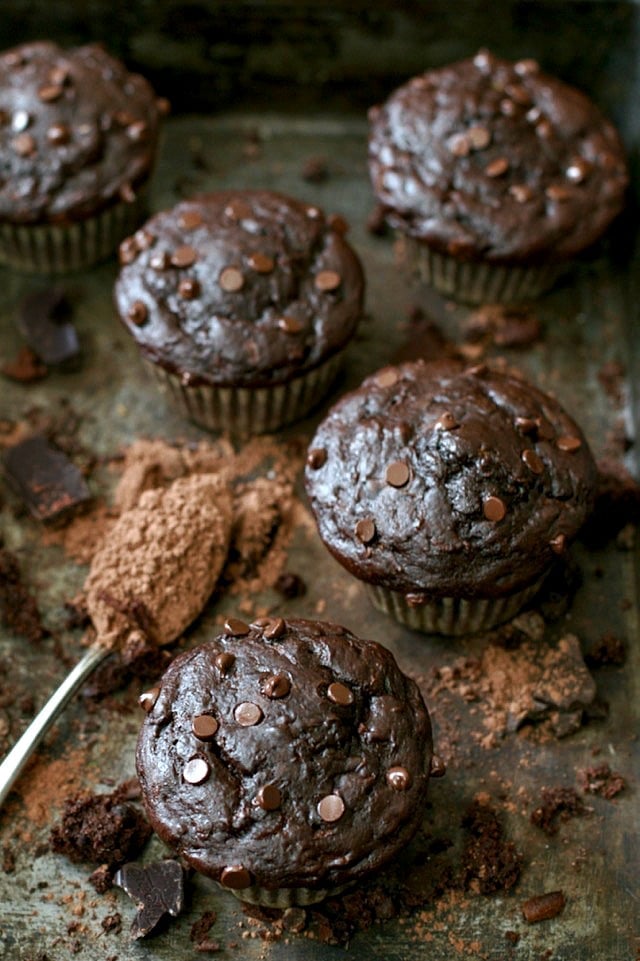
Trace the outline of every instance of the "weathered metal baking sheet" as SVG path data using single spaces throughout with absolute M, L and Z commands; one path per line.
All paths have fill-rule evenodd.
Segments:
M 352 940 L 348 957 L 448 961 L 453 957 L 626 961 L 635 956 L 639 917 L 638 783 L 638 556 L 611 543 L 600 551 L 578 550 L 583 579 L 570 611 L 550 630 L 575 633 L 587 644 L 609 630 L 628 641 L 626 667 L 597 672 L 598 693 L 610 711 L 561 741 L 509 735 L 488 751 L 472 738 L 479 724 L 476 706 L 460 699 L 452 716 L 433 706 L 437 741 L 450 757 L 447 778 L 433 783 L 426 817 L 431 833 L 457 841 L 461 813 L 479 791 L 498 802 L 510 835 L 525 857 L 519 885 L 506 895 L 474 896 L 433 906 L 433 911 L 375 925 Z M 274 115 L 175 118 L 169 121 L 152 199 L 153 209 L 171 205 L 182 195 L 209 188 L 258 186 L 283 190 L 346 216 L 352 226 L 350 239 L 362 257 L 368 277 L 367 314 L 336 392 L 342 391 L 407 348 L 411 307 L 417 304 L 456 342 L 469 313 L 410 286 L 394 267 L 391 239 L 370 235 L 365 223 L 373 205 L 366 174 L 366 121 L 335 116 L 285 117 Z M 120 889 L 99 897 L 86 881 L 90 870 L 49 853 L 46 842 L 58 810 L 46 813 L 47 790 L 44 782 L 40 818 L 30 826 L 17 799 L 0 814 L 0 849 L 8 845 L 16 856 L 15 871 L 0 874 L 0 957 L 17 961 L 63 961 L 72 956 L 84 961 L 191 958 L 197 956 L 189 937 L 190 924 L 210 907 L 219 914 L 211 935 L 223 945 L 222 957 L 324 961 L 343 955 L 343 950 L 297 934 L 273 943 L 241 936 L 246 919 L 234 899 L 198 878 L 192 880 L 187 912 L 157 936 L 133 944 L 127 934 L 135 908 Z M 583 427 L 598 456 L 606 452 L 612 427 L 620 421 L 631 438 L 635 427 L 630 385 L 639 354 L 632 280 L 637 261 L 607 245 L 534 308 L 543 335 L 524 349 L 501 352 L 545 389 L 554 392 Z M 66 399 L 83 420 L 78 436 L 87 449 L 107 459 L 139 436 L 196 440 L 204 435 L 174 414 L 141 369 L 133 344 L 116 319 L 112 303 L 115 263 L 65 280 L 84 351 L 84 364 L 79 372 L 54 374 L 30 386 L 0 383 L 0 416 L 17 419 L 37 406 L 55 413 Z M 19 556 L 29 584 L 63 645 L 46 640 L 35 646 L 5 633 L 0 639 L 0 660 L 4 684 L 31 690 L 36 707 L 81 654 L 80 632 L 63 630 L 62 604 L 80 589 L 87 569 L 66 558 L 59 547 L 44 545 L 38 523 L 14 513 L 15 500 L 4 489 L 0 519 L 6 546 Z M 322 615 L 391 647 L 406 670 L 418 676 L 480 650 L 479 639 L 451 641 L 414 635 L 371 608 L 362 590 L 326 553 L 312 529 L 299 529 L 291 547 L 287 567 L 304 576 L 308 594 L 282 603 L 283 614 Z M 133 775 L 133 752 L 139 721 L 133 690 L 89 712 L 82 698 L 75 700 L 25 777 L 36 780 L 44 762 L 82 752 L 86 788 L 102 791 Z M 589 797 L 594 814 L 568 822 L 551 840 L 530 824 L 528 817 L 542 786 L 575 785 L 575 771 L 594 763 L 594 751 L 624 775 L 629 787 L 614 802 Z M 44 281 L 1 271 L 0 320 L 3 356 L 12 357 L 21 343 L 13 322 L 21 297 Z M 562 888 L 568 903 L 559 918 L 530 927 L 522 922 L 521 903 L 529 896 Z M 608 359 L 624 364 L 623 395 L 615 403 L 602 389 L 597 373 Z M 209 610 L 188 637 L 190 645 L 207 637 L 219 612 L 234 611 L 234 598 L 227 597 Z M 301 176 L 310 157 L 325 158 L 329 176 L 319 184 Z M 116 479 L 106 467 L 98 467 L 91 481 L 95 491 L 107 497 Z M 122 933 L 104 933 L 100 921 L 117 910 L 123 917 Z M 317 417 L 288 430 L 287 436 L 309 437 Z M 9 741 L 17 736 L 25 715 L 11 721 Z M 517 945 L 504 936 L 509 930 L 520 933 Z M 279 600 L 271 591 L 264 601 L 274 608 Z

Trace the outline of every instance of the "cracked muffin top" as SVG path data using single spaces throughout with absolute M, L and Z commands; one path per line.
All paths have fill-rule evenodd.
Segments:
M 308 450 L 306 486 L 321 538 L 332 553 L 355 577 L 397 591 L 417 601 L 429 595 L 459 597 L 500 597 L 535 581 L 574 537 L 592 507 L 596 478 L 596 466 L 582 431 L 557 401 L 519 377 L 483 366 L 469 367 L 455 361 L 414 362 L 381 369 L 336 403 L 319 426 Z
M 239 893 L 256 884 L 268 889 L 339 886 L 370 873 L 391 858 L 412 837 L 424 814 L 424 798 L 432 764 L 432 741 L 429 714 L 416 684 L 402 673 L 391 653 L 373 641 L 362 640 L 341 626 L 324 622 L 273 617 L 247 624 L 232 617 L 225 623 L 225 632 L 208 643 L 175 658 L 157 686 L 141 700 L 147 711 L 138 741 L 137 767 L 147 814 L 156 832 L 193 867 Z

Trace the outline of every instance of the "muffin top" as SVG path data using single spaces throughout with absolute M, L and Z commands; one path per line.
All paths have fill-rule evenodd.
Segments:
M 283 382 L 323 361 L 342 348 L 353 335 L 361 315 L 364 283 L 360 261 L 343 236 L 346 226 L 340 217 L 327 217 L 319 209 L 279 193 L 263 190 L 225 190 L 183 201 L 170 210 L 159 213 L 120 247 L 121 269 L 114 292 L 119 313 L 146 358 L 181 376 L 186 385 L 200 384 L 260 386 Z
M 424 797 L 431 767 L 432 743 L 429 715 L 416 684 L 401 672 L 390 652 L 375 642 L 360 639 L 338 624 L 274 617 L 257 620 L 250 626 L 231 617 L 225 625 L 225 634 L 174 659 L 157 687 L 141 699 L 148 712 L 139 735 L 137 766 L 146 810 L 155 831 L 196 869 L 235 890 L 257 884 L 266 888 L 335 886 L 357 879 L 383 864 L 412 837 L 424 814 Z
M 474 58 L 429 71 L 396 89 L 384 104 L 370 110 L 369 166 L 374 191 L 392 225 L 442 253 L 462 259 L 511 264 L 543 262 L 551 257 L 567 259 L 593 243 L 622 208 L 628 176 L 623 148 L 616 130 L 585 94 L 542 72 L 533 59 L 510 63 L 481 50 Z
M 20 45 L 0 54 L 0 160 L 3 168 L 0 183 L 0 220 L 16 223 L 64 222 L 96 213 L 115 200 L 133 201 L 137 191 L 150 172 L 155 155 L 159 121 L 167 102 L 158 100 L 146 79 L 129 71 L 97 44 L 65 50 L 48 41 Z
M 499 598 L 535 581 L 576 533 L 592 506 L 596 476 L 594 461 L 581 430 L 556 401 L 522 379 L 484 366 L 469 368 L 454 361 L 426 362 L 419 361 L 382 369 L 336 403 L 318 428 L 308 452 L 306 486 L 322 540 L 339 561 L 359 579 L 404 593 L 411 604 L 425 602 L 430 596 Z

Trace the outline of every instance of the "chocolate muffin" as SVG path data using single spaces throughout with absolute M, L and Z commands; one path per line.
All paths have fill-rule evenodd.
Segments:
M 422 820 L 429 776 L 443 773 L 440 759 L 433 758 L 430 718 L 417 685 L 400 671 L 391 653 L 373 641 L 361 640 L 339 625 L 315 621 L 274 617 L 257 620 L 251 625 L 230 617 L 221 636 L 174 659 L 157 686 L 140 699 L 147 713 L 137 743 L 137 768 L 147 815 L 157 834 L 190 865 L 246 901 L 277 906 L 312 903 L 379 869 L 409 842 Z
M 554 560 L 564 552 L 592 508 L 596 478 L 595 463 L 581 430 L 556 401 L 519 377 L 483 366 L 469 368 L 455 361 L 415 362 L 382 369 L 336 403 L 318 428 L 307 455 L 306 486 L 321 538 L 340 563 L 367 585 L 374 604 L 414 629 L 451 635 L 485 629 L 511 617 L 536 593 Z
M 345 224 L 340 217 L 327 217 L 319 209 L 282 194 L 264 190 L 222 191 L 194 197 L 152 217 L 143 229 L 120 245 L 121 270 L 114 290 L 118 311 L 144 357 L 186 416 L 207 429 L 252 433 L 267 432 L 304 416 L 328 391 L 362 313 L 364 282 L 360 260 L 344 238 Z
M 613 126 L 585 94 L 542 72 L 535 60 L 505 61 L 482 49 L 475 57 L 423 73 L 395 90 L 384 104 L 370 110 L 369 168 L 374 191 L 388 222 L 397 230 L 400 258 L 443 294 L 466 302 L 515 301 L 534 297 L 550 286 L 567 265 L 601 236 L 623 206 L 628 174 L 622 142 Z
M 146 189 L 156 155 L 159 124 L 168 104 L 158 99 L 145 79 L 132 73 L 97 44 L 65 50 L 51 42 L 25 43 L 0 54 L 0 161 L 4 172 L 0 184 L 0 262 L 21 270 L 49 273 L 83 268 L 111 255 L 122 238 L 132 231 L 143 218 Z

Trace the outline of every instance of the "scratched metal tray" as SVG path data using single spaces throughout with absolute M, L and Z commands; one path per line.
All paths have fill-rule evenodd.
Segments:
M 519 885 L 508 894 L 468 897 L 427 921 L 416 917 L 378 924 L 355 936 L 349 947 L 350 958 L 449 959 L 458 954 L 490 960 L 554 958 L 558 961 L 626 961 L 634 956 L 638 933 L 638 703 L 638 553 L 609 544 L 598 551 L 577 547 L 583 579 L 569 612 L 551 626 L 552 632 L 575 632 L 587 645 L 609 630 L 629 641 L 626 667 L 597 671 L 598 695 L 609 704 L 608 716 L 590 722 L 568 738 L 543 742 L 511 735 L 487 752 L 472 737 L 478 723 L 473 704 L 457 704 L 458 743 L 445 779 L 433 782 L 427 814 L 436 833 L 456 841 L 460 815 L 477 792 L 485 792 L 504 811 L 508 832 L 525 858 Z M 469 312 L 409 286 L 395 271 L 390 238 L 373 236 L 365 227 L 373 205 L 366 174 L 364 116 L 237 114 L 175 117 L 169 121 L 151 203 L 157 210 L 192 192 L 225 186 L 259 186 L 282 190 L 345 215 L 351 224 L 350 239 L 362 257 L 368 277 L 367 318 L 350 352 L 339 391 L 355 385 L 368 373 L 411 348 L 409 317 L 416 303 L 458 343 Z M 0 957 L 13 961 L 62 961 L 72 956 L 87 961 L 191 958 L 197 956 L 189 937 L 190 925 L 209 908 L 219 914 L 211 935 L 223 945 L 222 957 L 327 961 L 345 952 L 299 934 L 271 943 L 242 936 L 243 911 L 231 896 L 193 878 L 186 913 L 157 935 L 133 944 L 127 934 L 135 909 L 122 890 L 99 897 L 87 881 L 91 869 L 52 855 L 45 844 L 58 810 L 48 812 L 45 783 L 39 822 L 25 826 L 24 811 L 15 799 L 0 816 L 0 852 L 8 846 L 17 858 L 12 873 L 0 872 Z M 639 415 L 633 384 L 639 383 L 635 236 L 627 221 L 607 244 L 534 308 L 543 335 L 524 349 L 501 353 L 559 399 L 582 425 L 597 455 L 606 454 L 616 424 L 633 440 Z M 78 439 L 92 452 L 107 459 L 139 436 L 198 439 L 202 432 L 176 417 L 141 370 L 132 344 L 114 316 L 111 291 L 117 267 L 111 263 L 65 280 L 84 351 L 83 368 L 26 386 L 0 382 L 0 418 L 20 419 L 36 407 L 55 412 L 66 398 L 82 419 Z M 4 489 L 0 520 L 5 546 L 17 553 L 48 623 L 63 643 L 47 639 L 35 646 L 5 633 L 0 637 L 0 668 L 4 684 L 31 690 L 36 708 L 81 654 L 80 632 L 64 629 L 63 605 L 81 586 L 87 569 L 65 558 L 59 547 L 42 545 L 41 528 L 26 516 L 15 518 L 13 496 Z M 480 650 L 478 638 L 448 641 L 414 635 L 371 608 L 362 591 L 328 555 L 313 532 L 300 529 L 291 547 L 287 567 L 303 575 L 309 589 L 304 597 L 282 603 L 282 613 L 308 615 L 326 601 L 325 616 L 390 646 L 405 670 L 418 675 Z M 85 787 L 101 792 L 133 775 L 133 752 L 139 721 L 133 688 L 91 711 L 78 697 L 41 751 L 47 762 L 83 750 Z M 592 816 L 569 821 L 552 840 L 530 825 L 528 816 L 542 786 L 575 785 L 575 771 L 594 763 L 594 750 L 627 778 L 628 788 L 614 803 L 594 797 Z M 21 343 L 13 321 L 22 296 L 46 282 L 3 271 L 0 277 L 0 325 L 3 357 L 13 357 Z M 521 904 L 527 897 L 561 887 L 568 903 L 559 918 L 529 928 L 521 919 Z M 627 372 L 615 402 L 602 388 L 597 375 L 606 361 L 620 361 Z M 205 639 L 218 614 L 235 611 L 233 597 L 211 606 L 189 637 L 189 644 Z M 329 176 L 318 184 L 302 177 L 308 158 L 325 158 Z M 115 476 L 100 466 L 92 477 L 93 492 L 108 497 Z M 308 438 L 322 413 L 288 430 L 286 436 Z M 123 916 L 122 932 L 105 934 L 100 921 L 116 911 Z M 630 83 L 617 114 L 633 107 L 635 77 Z M 624 126 L 633 163 L 637 146 L 630 122 Z M 434 704 L 435 734 L 450 724 Z M 23 777 L 35 779 L 43 772 L 37 760 Z M 632 446 L 625 462 L 638 475 Z M 11 740 L 20 733 L 19 721 L 11 720 Z M 504 937 L 511 930 L 521 935 L 516 945 Z M 268 591 L 264 602 L 275 607 L 278 598 Z

